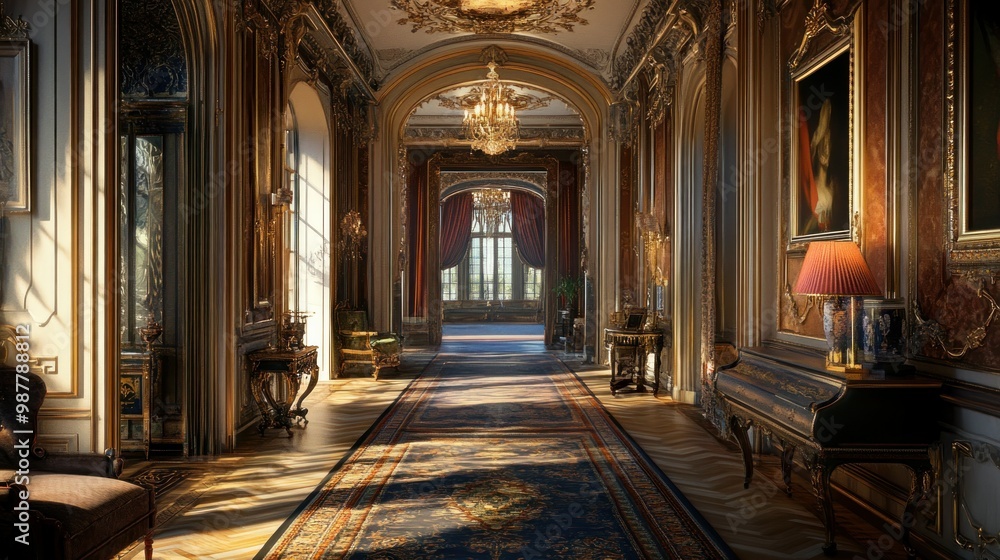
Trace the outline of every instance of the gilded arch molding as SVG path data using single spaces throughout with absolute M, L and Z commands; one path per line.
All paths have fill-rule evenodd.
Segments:
M 398 68 L 391 74 L 377 93 L 379 121 L 384 132 L 375 142 L 372 161 L 373 170 L 382 170 L 385 178 L 381 185 L 373 184 L 372 199 L 374 207 L 394 208 L 371 231 L 374 265 L 395 268 L 396 274 L 375 279 L 373 294 L 391 294 L 398 291 L 401 270 L 405 270 L 406 208 L 414 202 L 406 200 L 406 185 L 408 178 L 407 147 L 416 148 L 427 144 L 408 141 L 405 136 L 407 119 L 421 101 L 456 85 L 482 81 L 482 65 L 479 59 L 483 48 L 493 44 L 501 45 L 509 56 L 504 68 L 504 80 L 529 84 L 537 88 L 556 92 L 580 113 L 585 132 L 583 138 L 565 146 L 580 149 L 583 180 L 581 187 L 581 228 L 584 232 L 582 252 L 589 268 L 598 271 L 595 283 L 598 306 L 608 308 L 614 304 L 602 300 L 602 285 L 613 295 L 614 274 L 604 274 L 599 260 L 606 257 L 609 240 L 595 238 L 591 224 L 611 219 L 605 206 L 593 204 L 600 197 L 608 197 L 615 184 L 616 162 L 611 161 L 607 126 L 609 109 L 613 96 L 606 81 L 563 53 L 537 45 L 498 41 L 477 40 L 436 48 L 437 57 L 421 56 Z M 386 298 L 373 298 L 373 317 L 386 323 L 401 320 L 401 302 Z M 598 158 L 602 164 L 595 168 L 591 163 Z

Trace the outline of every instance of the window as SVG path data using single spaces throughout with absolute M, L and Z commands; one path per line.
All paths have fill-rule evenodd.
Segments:
M 540 300 L 542 288 L 542 269 L 534 268 L 524 263 L 522 273 L 523 274 L 524 300 Z
M 459 289 L 459 277 L 458 270 L 461 265 L 459 265 L 442 271 L 441 283 L 442 285 L 442 300 L 447 301 L 454 301 L 459 299 L 458 291 Z
M 508 300 L 513 299 L 513 254 L 512 239 L 509 234 L 490 237 L 484 237 L 474 233 L 469 260 L 469 299 L 478 300 Z
M 483 301 L 510 300 L 540 300 L 542 295 L 542 285 L 543 271 L 526 265 L 517 254 L 510 229 L 511 216 L 509 209 L 499 222 L 496 233 L 489 235 L 485 233 L 483 225 L 478 218 L 472 221 L 472 237 L 469 250 L 460 265 L 441 271 L 442 301 L 474 300 Z

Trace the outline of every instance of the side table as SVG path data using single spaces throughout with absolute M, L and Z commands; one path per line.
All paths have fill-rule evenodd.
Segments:
M 302 407 L 302 402 L 314 389 L 318 379 L 317 346 L 309 346 L 301 348 L 283 349 L 268 348 L 250 353 L 248 358 L 251 365 L 250 382 L 252 394 L 263 418 L 258 425 L 258 431 L 262 436 L 267 428 L 284 428 L 290 436 L 292 422 L 309 424 L 306 416 L 309 410 Z M 279 375 L 284 385 L 283 397 L 280 402 L 272 390 L 275 375 Z M 309 380 L 305 390 L 295 403 L 295 398 L 300 388 L 302 379 L 304 374 L 309 374 Z

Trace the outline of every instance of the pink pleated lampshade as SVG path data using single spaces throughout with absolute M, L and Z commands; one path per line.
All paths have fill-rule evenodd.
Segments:
M 881 291 L 857 245 L 851 241 L 813 241 L 809 246 L 794 291 L 799 294 L 845 296 L 881 296 Z

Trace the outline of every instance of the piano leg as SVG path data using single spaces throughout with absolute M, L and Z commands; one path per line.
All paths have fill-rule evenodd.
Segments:
M 908 500 L 900 521 L 901 529 L 901 535 L 900 540 L 907 554 L 908 560 L 917 558 L 916 551 L 911 545 L 909 536 L 911 527 L 916 523 L 917 507 L 922 501 L 928 499 L 932 486 L 933 469 L 928 461 L 927 463 L 910 463 L 909 465 L 913 472 Z
M 826 532 L 826 541 L 822 548 L 825 555 L 834 556 L 837 552 L 837 546 L 835 540 L 835 517 L 830 486 L 830 478 L 834 466 L 829 465 L 820 458 L 815 458 L 809 462 L 811 477 L 814 493 L 823 512 L 824 521 Z
M 795 448 L 795 446 L 788 443 L 784 443 L 781 458 L 781 470 L 786 493 L 790 497 L 792 493 L 791 476 L 793 465 L 793 459 Z
M 730 428 L 734 435 L 741 450 L 744 464 L 745 477 L 744 478 L 744 488 L 748 489 L 753 476 L 753 466 L 752 449 L 747 435 L 749 423 L 745 425 L 735 416 L 730 417 Z

